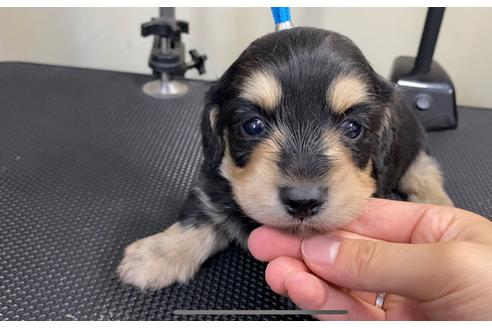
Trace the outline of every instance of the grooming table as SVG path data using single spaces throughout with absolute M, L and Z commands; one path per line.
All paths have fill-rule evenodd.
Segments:
M 199 81 L 189 81 L 190 91 L 185 97 L 171 100 L 154 99 L 141 93 L 141 86 L 152 77 L 136 74 L 21 63 L 0 63 L 0 320 L 127 320 L 208 319 L 309 319 L 305 316 L 182 316 L 172 314 L 173 310 L 204 309 L 278 310 L 296 308 L 289 300 L 270 291 L 264 280 L 265 265 L 254 260 L 246 251 L 232 247 L 207 261 L 195 280 L 186 285 L 176 285 L 157 291 L 143 293 L 118 281 L 115 271 L 125 246 L 134 241 L 161 231 L 173 222 L 197 173 L 201 158 L 199 119 L 207 83 Z M 490 136 L 491 110 L 460 108 L 459 128 L 454 131 L 435 132 L 428 135 L 431 153 L 439 159 L 446 176 L 447 188 L 456 205 L 492 218 L 492 140 Z

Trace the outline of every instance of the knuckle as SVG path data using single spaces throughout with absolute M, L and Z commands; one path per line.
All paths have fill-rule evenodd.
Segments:
M 353 260 L 352 274 L 353 274 L 355 279 L 361 278 L 370 274 L 373 270 L 379 249 L 379 243 L 372 241 L 355 242 L 354 245 L 351 256 Z
M 482 258 L 477 259 L 476 257 L 477 249 L 474 243 L 460 240 L 440 243 L 439 247 L 436 250 L 435 259 L 436 257 L 436 266 L 445 278 L 440 280 L 434 288 L 442 294 L 447 294 L 458 288 L 468 285 L 470 281 L 470 277 L 476 277 L 478 282 L 480 280 L 477 275 L 480 267 L 479 263 L 483 262 Z
M 465 241 L 452 241 L 448 242 L 441 243 L 441 256 L 442 258 L 448 266 L 453 267 L 457 264 L 461 266 L 467 262 L 470 257 L 474 252 L 472 243 Z

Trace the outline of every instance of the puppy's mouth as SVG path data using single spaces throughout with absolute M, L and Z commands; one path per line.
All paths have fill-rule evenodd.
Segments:
M 323 234 L 329 232 L 326 227 L 322 227 L 319 223 L 321 218 L 308 216 L 309 217 L 294 217 L 290 215 L 285 217 L 282 223 L 274 225 L 272 226 L 275 228 L 290 234 L 296 235 L 302 237 L 307 237 L 313 235 L 318 235 Z

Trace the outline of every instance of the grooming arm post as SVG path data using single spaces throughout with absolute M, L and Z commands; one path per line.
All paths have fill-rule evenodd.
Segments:
M 415 60 L 414 71 L 416 73 L 420 72 L 422 73 L 426 73 L 430 71 L 434 52 L 436 46 L 439 33 L 445 9 L 441 7 L 430 7 L 428 10 L 424 27 L 422 34 L 417 56 Z

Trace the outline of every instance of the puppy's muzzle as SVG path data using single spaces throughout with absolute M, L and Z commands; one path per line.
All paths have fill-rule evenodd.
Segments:
M 308 217 L 315 215 L 321 210 L 327 198 L 327 190 L 325 187 L 309 186 L 283 187 L 279 188 L 280 199 L 284 205 L 287 212 L 295 218 L 301 220 L 301 221 Z

